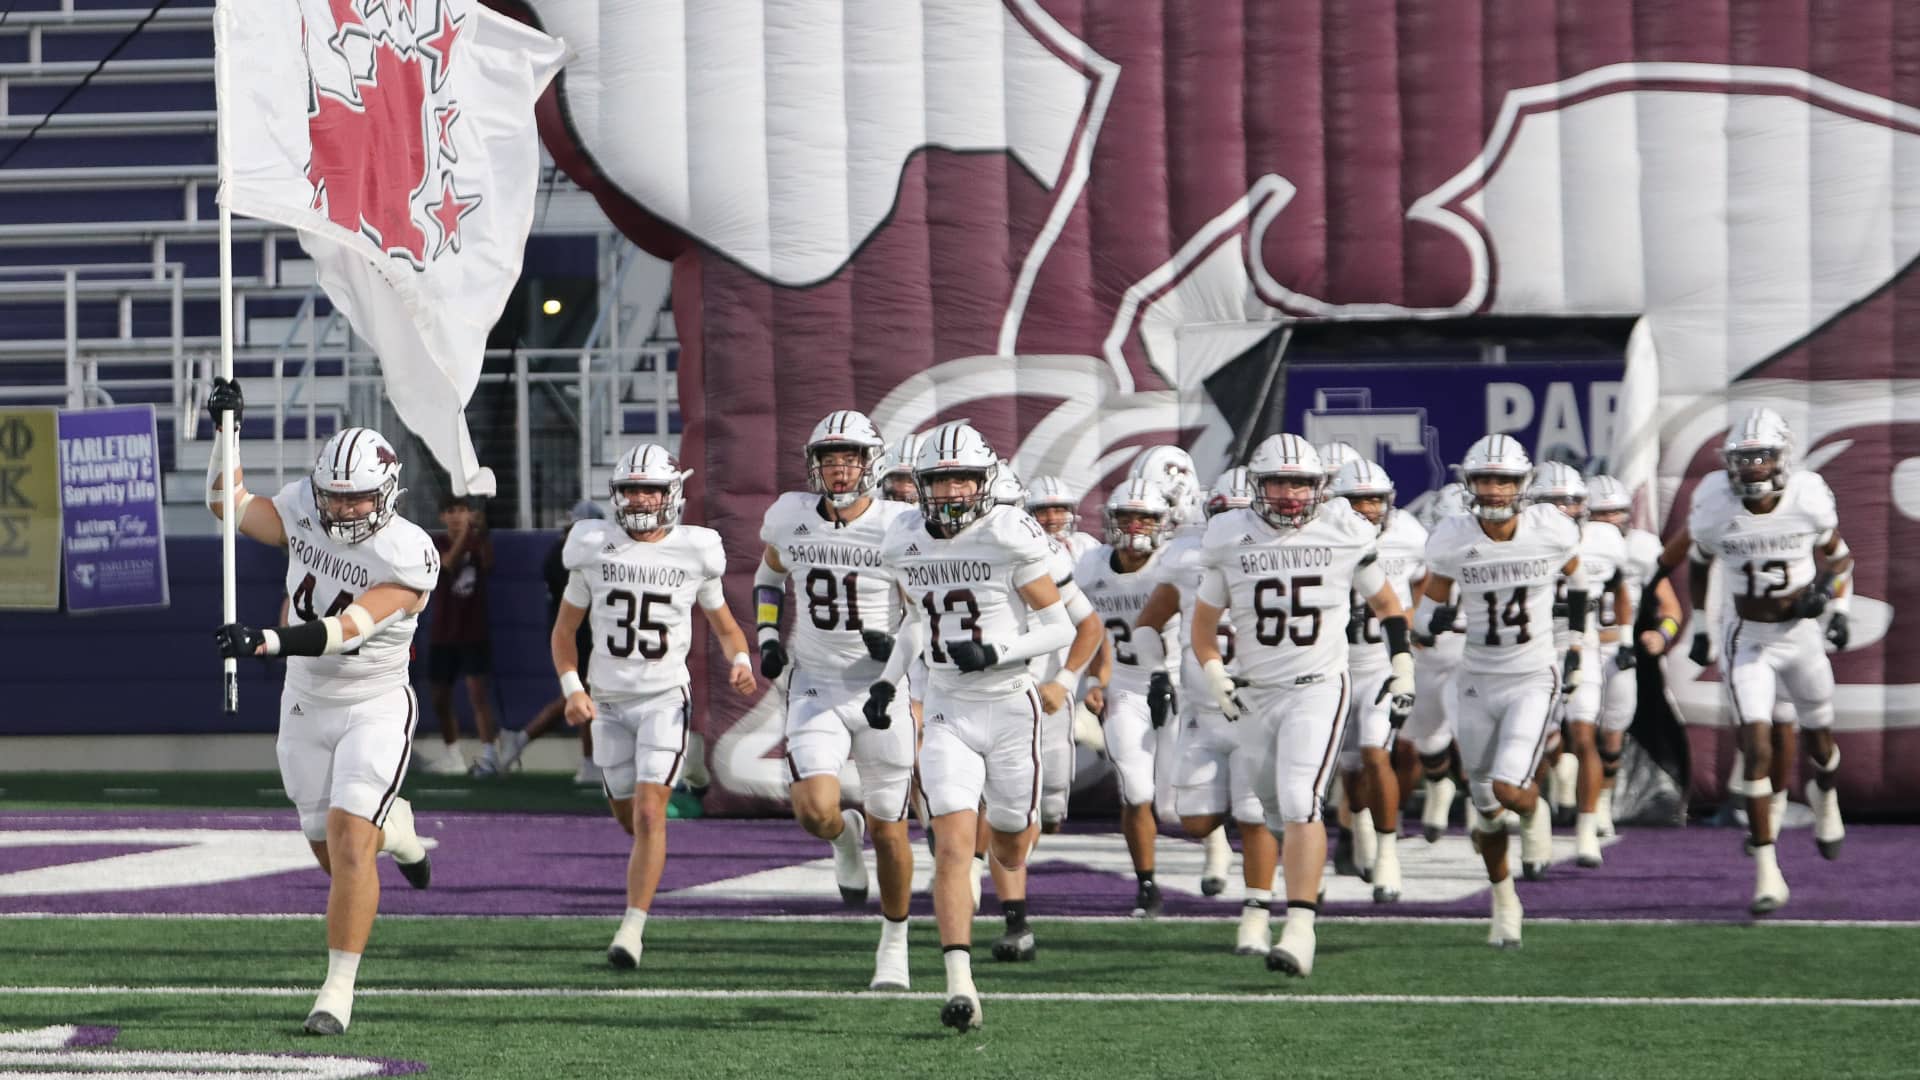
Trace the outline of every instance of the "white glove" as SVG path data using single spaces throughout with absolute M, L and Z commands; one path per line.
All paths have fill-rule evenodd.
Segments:
M 1237 720 L 1242 710 L 1235 696 L 1236 684 L 1232 676 L 1228 673 L 1222 660 L 1216 657 L 1205 664 L 1204 669 L 1208 684 L 1208 689 L 1219 711 L 1229 720 Z
M 1103 728 L 1098 719 L 1083 705 L 1074 705 L 1072 709 L 1072 738 L 1078 744 L 1102 755 L 1107 754 Z
M 1391 662 L 1391 676 L 1383 689 L 1383 696 L 1390 698 L 1390 723 L 1396 729 L 1400 728 L 1410 716 L 1415 698 L 1414 664 L 1411 655 L 1406 652 L 1393 655 Z

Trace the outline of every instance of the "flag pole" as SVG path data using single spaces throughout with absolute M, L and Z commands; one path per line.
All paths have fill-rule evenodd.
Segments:
M 215 16 L 216 42 L 216 100 L 217 166 L 220 194 L 217 203 L 218 220 L 220 376 L 230 381 L 233 377 L 233 294 L 231 212 L 227 204 L 225 188 L 229 180 L 230 158 L 227 148 L 226 91 L 227 50 L 221 40 L 224 20 L 232 14 L 228 0 L 218 0 Z M 226 475 L 222 477 L 221 492 L 222 623 L 237 622 L 236 521 L 233 477 L 239 468 L 238 419 L 214 432 Z M 224 712 L 229 715 L 238 713 L 237 660 L 227 656 L 222 663 Z

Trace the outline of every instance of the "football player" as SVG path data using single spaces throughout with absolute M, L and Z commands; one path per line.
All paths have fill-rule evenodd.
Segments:
M 1028 511 L 1049 535 L 1065 549 L 1075 563 L 1087 552 L 1099 546 L 1100 540 L 1078 529 L 1078 501 L 1059 478 L 1054 476 L 1039 476 L 1034 479 L 1027 490 L 1025 504 Z
M 1236 721 L 1258 762 L 1255 786 L 1269 829 L 1282 835 L 1281 851 L 1287 897 L 1287 919 L 1267 958 L 1268 969 L 1302 977 L 1312 973 L 1315 951 L 1314 925 L 1327 842 L 1322 813 L 1352 695 L 1346 667 L 1350 591 L 1358 590 L 1379 619 L 1391 653 L 1392 678 L 1385 688 L 1393 709 L 1403 713 L 1412 706 L 1414 683 L 1407 621 L 1392 586 L 1379 566 L 1377 529 L 1341 499 L 1326 499 L 1327 477 L 1313 447 L 1297 435 L 1268 436 L 1255 450 L 1247 467 L 1255 495 L 1253 506 L 1210 519 L 1202 542 L 1206 569 L 1191 630 L 1194 651 L 1203 669 L 1206 691 L 1223 714 Z M 1229 674 L 1218 646 L 1217 629 L 1221 612 L 1232 611 L 1238 674 Z
M 1397 846 L 1400 798 L 1398 779 L 1391 764 L 1391 750 L 1398 730 L 1408 715 L 1391 711 L 1387 686 L 1393 676 L 1386 640 L 1366 596 L 1356 591 L 1350 599 L 1348 668 L 1354 690 L 1340 760 L 1343 786 L 1354 812 L 1353 828 L 1361 867 L 1367 871 L 1376 903 L 1398 901 L 1402 883 Z M 1391 477 L 1376 463 L 1357 458 L 1348 461 L 1331 481 L 1331 494 L 1342 499 L 1376 528 L 1380 567 L 1403 609 L 1409 609 L 1423 582 L 1426 529 L 1411 516 L 1395 509 L 1395 489 Z
M 1603 780 L 1603 767 L 1596 730 L 1601 709 L 1603 684 L 1614 669 L 1606 664 L 1617 657 L 1617 652 L 1608 653 L 1602 644 L 1597 609 L 1627 610 L 1634 602 L 1625 582 L 1626 540 L 1615 526 L 1588 521 L 1589 484 L 1570 466 L 1555 461 L 1540 466 L 1527 492 L 1528 502 L 1553 506 L 1581 526 L 1580 562 L 1586 581 L 1601 587 L 1588 614 L 1586 635 L 1582 644 L 1586 655 L 1596 657 L 1594 672 L 1563 698 L 1568 746 L 1563 748 L 1577 763 L 1575 836 L 1577 865 L 1592 868 L 1602 865 L 1597 809 Z M 1564 651 L 1571 637 L 1564 578 L 1556 597 L 1554 617 L 1556 648 Z M 1544 867 L 1523 867 L 1523 875 L 1530 879 L 1544 872 Z
M 1601 629 L 1601 654 L 1598 670 L 1604 674 L 1597 751 L 1602 764 L 1602 786 L 1594 812 L 1599 837 L 1614 836 L 1613 793 L 1624 750 L 1625 736 L 1634 719 L 1638 703 L 1637 651 L 1631 634 L 1635 623 L 1635 610 L 1620 608 L 1611 595 L 1603 596 L 1599 617 Z M 1631 498 L 1624 485 L 1614 477 L 1601 475 L 1590 478 L 1588 508 L 1592 522 L 1617 528 L 1623 536 L 1626 552 L 1623 574 L 1628 593 L 1637 599 L 1655 576 L 1663 546 L 1654 533 L 1630 527 Z M 1657 622 L 1639 635 L 1639 644 L 1651 658 L 1661 656 L 1681 628 L 1682 609 L 1670 581 L 1663 578 L 1653 585 L 1657 607 Z
M 871 989 L 908 990 L 907 937 L 913 858 L 907 826 L 915 734 L 904 696 L 896 701 L 894 723 L 880 730 L 869 726 L 863 712 L 868 688 L 892 653 L 895 631 L 904 616 L 894 579 L 880 564 L 880 543 L 893 519 L 912 511 L 911 504 L 875 498 L 884 440 L 868 418 L 859 412 L 841 409 L 816 423 L 805 449 L 809 490 L 782 495 L 766 512 L 760 536 L 765 549 L 755 576 L 756 630 L 762 675 L 772 681 L 788 670 L 785 736 L 793 813 L 805 830 L 832 845 L 839 894 L 849 907 L 864 906 L 870 887 L 861 841 L 868 831 L 873 837 L 883 919 Z M 866 811 L 841 808 L 840 772 L 850 758 L 859 772 Z M 795 582 L 797 608 L 788 648 L 781 643 L 779 623 L 789 577 Z
M 1171 686 L 1150 685 L 1149 706 L 1168 710 L 1183 728 L 1174 775 L 1176 810 L 1190 837 L 1224 836 L 1223 825 L 1231 817 L 1242 840 L 1245 894 L 1234 954 L 1264 956 L 1271 948 L 1270 908 L 1279 858 L 1278 840 L 1266 827 L 1265 816 L 1253 785 L 1259 759 L 1254 747 L 1241 741 L 1238 730 L 1204 692 L 1173 695 Z M 1165 648 L 1161 630 L 1174 619 L 1190 622 L 1205 572 L 1200 537 L 1189 535 L 1171 539 L 1160 558 L 1160 577 L 1135 626 L 1134 639 L 1146 665 L 1154 668 Z M 1253 490 L 1245 467 L 1235 467 L 1217 479 L 1204 504 L 1207 518 L 1252 505 Z M 1221 660 L 1235 672 L 1236 640 L 1230 613 L 1222 611 L 1215 631 Z M 1227 859 L 1214 864 L 1212 851 L 1201 883 L 1203 895 L 1217 895 L 1226 888 Z M 1190 651 L 1181 654 L 1182 685 L 1196 689 L 1207 684 L 1199 663 Z
M 1106 630 L 1071 574 L 1077 559 L 1100 542 L 1078 529 L 1077 504 L 1056 477 L 1037 477 L 1026 493 L 1026 505 L 1057 549 L 1052 561 L 1056 583 L 1077 629 L 1073 646 L 1035 659 L 1031 665 L 1042 703 L 1042 768 L 1041 833 L 1058 833 L 1066 818 L 1076 767 L 1076 740 L 1104 754 L 1104 741 L 1098 721 L 1082 702 L 1083 691 L 1104 691 L 1111 677 L 1111 651 L 1105 648 Z M 996 958 L 1009 959 L 996 946 Z
M 328 973 L 303 1026 L 310 1035 L 341 1035 L 351 1023 L 356 977 L 378 907 L 377 853 L 389 853 L 414 889 L 429 886 L 432 866 L 415 832 L 410 805 L 396 795 L 408 768 L 419 710 L 407 675 L 414 631 L 437 580 L 441 562 L 429 534 L 397 513 L 401 462 L 387 439 L 367 428 L 347 428 L 324 444 L 309 477 L 291 482 L 267 500 L 245 489 L 239 461 L 224 461 L 225 431 L 239 425 L 245 405 L 238 381 L 215 378 L 207 403 L 216 430 L 205 498 L 216 518 L 224 513 L 224 488 L 231 484 L 236 532 L 289 552 L 285 583 L 292 623 L 270 629 L 227 623 L 215 633 L 222 657 L 287 656 L 275 750 L 285 791 L 297 809 L 303 834 L 330 880 L 327 911 Z
M 709 629 L 730 662 L 728 683 L 739 696 L 752 696 L 757 686 L 744 636 L 724 600 L 725 551 L 714 530 L 681 523 L 687 477 L 665 447 L 642 443 L 621 455 L 609 481 L 612 521 L 588 520 L 574 524 L 562 555 L 570 577 L 550 639 L 551 656 L 565 696 L 568 725 L 591 724 L 594 752 L 612 815 L 633 838 L 626 876 L 626 911 L 606 955 L 610 965 L 631 970 L 641 960 L 643 931 L 666 857 L 666 809 L 676 780 L 686 766 L 691 706 L 687 657 L 692 641 L 695 604 L 705 613 Z M 590 669 L 590 690 L 578 673 L 576 629 L 590 618 L 597 654 Z
M 1074 577 L 1102 620 L 1113 659 L 1111 684 L 1100 697 L 1104 741 L 1118 780 L 1121 799 L 1121 827 L 1136 874 L 1137 888 L 1132 914 L 1137 918 L 1155 918 L 1164 905 L 1154 875 L 1157 825 L 1154 811 L 1157 733 L 1170 713 L 1163 696 L 1159 708 L 1149 708 L 1150 682 L 1159 685 L 1162 696 L 1171 692 L 1163 651 L 1149 667 L 1133 645 L 1133 627 L 1157 579 L 1156 560 L 1170 530 L 1170 502 L 1154 481 L 1137 477 L 1114 488 L 1104 507 L 1105 543 L 1082 556 Z
M 945 424 L 924 438 L 915 467 L 921 508 L 894 521 L 883 542 L 883 564 L 894 574 L 910 610 L 923 617 L 907 622 L 887 668 L 870 689 L 866 712 L 869 723 L 886 727 L 898 677 L 915 654 L 925 660 L 928 676 L 922 704 L 925 726 L 919 758 L 921 781 L 935 837 L 934 903 L 948 980 L 942 1024 L 964 1031 L 981 1027 L 982 1013 L 971 970 L 971 866 L 978 811 L 984 799 L 995 861 L 1011 870 L 1023 870 L 1038 824 L 1040 702 L 1025 662 L 1071 643 L 1075 631 L 1048 566 L 1052 550 L 1045 533 L 1022 508 L 994 504 L 992 493 L 999 465 L 992 449 L 975 428 L 963 422 Z
M 1454 777 L 1457 766 L 1455 741 L 1457 708 L 1454 681 L 1463 656 L 1465 623 L 1457 614 L 1453 632 L 1430 636 L 1415 618 L 1413 628 L 1416 681 L 1421 691 L 1399 738 L 1413 749 L 1423 796 L 1421 819 L 1423 837 L 1429 844 L 1436 843 L 1445 832 L 1458 791 Z M 1465 486 L 1456 482 L 1445 485 L 1426 501 L 1418 520 L 1431 533 L 1442 520 L 1471 512 Z M 1414 779 L 1412 772 L 1402 772 L 1403 785 L 1410 790 Z M 1457 596 L 1450 597 L 1448 605 L 1458 610 Z
M 886 450 L 878 467 L 880 496 L 885 500 L 916 504 L 919 497 L 913 478 L 913 468 L 921 440 L 919 434 L 909 434 L 902 437 Z
M 1553 506 L 1523 504 L 1533 469 L 1528 455 L 1512 436 L 1489 435 L 1472 444 L 1458 469 L 1471 501 L 1471 514 L 1450 517 L 1433 528 L 1427 547 L 1428 580 L 1417 621 L 1430 636 L 1450 632 L 1464 609 L 1466 626 L 1462 665 L 1456 677 L 1458 743 L 1467 773 L 1471 803 L 1470 828 L 1493 887 L 1489 944 L 1503 948 L 1520 946 L 1522 910 L 1508 865 L 1507 814 L 1522 818 L 1523 862 L 1542 866 L 1550 861 L 1550 812 L 1534 781 L 1559 693 L 1578 689 L 1588 609 L 1588 589 L 1579 556 L 1581 537 L 1576 524 Z M 1565 579 L 1570 638 L 1563 661 L 1556 655 L 1552 616 L 1556 586 Z
M 1792 702 L 1813 773 L 1805 794 L 1815 814 L 1814 837 L 1823 858 L 1837 858 L 1844 835 L 1835 786 L 1841 756 L 1832 734 L 1834 677 L 1823 646 L 1845 649 L 1850 637 L 1847 613 L 1852 555 L 1838 531 L 1837 509 L 1831 489 L 1815 471 L 1794 468 L 1792 431 L 1775 410 L 1759 408 L 1731 427 L 1721 449 L 1726 470 L 1704 476 L 1695 492 L 1687 527 L 1667 544 L 1655 578 L 1664 577 L 1692 554 L 1693 662 L 1704 667 L 1714 659 L 1705 610 L 1710 562 L 1720 560 L 1733 610 L 1720 635 L 1722 680 L 1739 729 L 1752 854 L 1757 868 L 1751 912 L 1767 915 L 1787 902 L 1790 891 L 1779 869 L 1774 844 L 1792 762 L 1794 725 L 1771 723 L 1776 696 L 1782 692 Z M 1647 589 L 1640 600 L 1645 619 L 1658 599 Z M 1831 611 L 1823 641 L 1819 617 Z

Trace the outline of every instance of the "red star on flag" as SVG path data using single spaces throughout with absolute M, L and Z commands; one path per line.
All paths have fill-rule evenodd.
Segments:
M 440 200 L 428 209 L 439 230 L 441 238 L 433 253 L 436 258 L 449 247 L 457 254 L 461 249 L 460 221 L 480 206 L 482 196 L 458 193 L 455 189 L 451 172 L 443 174 L 442 192 Z
M 431 87 L 436 93 L 440 90 L 453 62 L 453 49 L 464 27 L 465 17 L 449 18 L 444 3 L 437 12 L 437 25 L 427 34 L 418 39 L 417 43 L 421 51 L 432 63 Z
M 435 108 L 434 113 L 435 129 L 440 152 L 445 161 L 456 162 L 460 159 L 452 137 L 452 127 L 462 114 L 457 102 L 451 102 L 445 106 Z

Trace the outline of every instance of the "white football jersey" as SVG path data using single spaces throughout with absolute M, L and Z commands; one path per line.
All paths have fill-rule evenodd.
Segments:
M 1076 530 L 1051 538 L 1064 549 L 1070 560 L 1076 563 L 1088 552 L 1102 546 L 1101 540 L 1085 532 Z
M 1786 597 L 1813 582 L 1816 572 L 1814 552 L 1837 526 L 1836 500 L 1824 480 L 1814 471 L 1792 472 L 1774 510 L 1763 514 L 1752 514 L 1732 490 L 1725 472 L 1712 473 L 1703 479 L 1696 490 L 1688 528 L 1694 543 L 1721 563 L 1728 596 Z
M 1415 600 L 1411 584 L 1424 575 L 1427 531 L 1411 514 L 1397 511 L 1391 513 L 1378 538 L 1378 563 L 1399 600 L 1411 627 Z M 1351 616 L 1348 628 L 1350 670 L 1372 672 L 1383 670 L 1391 664 L 1384 631 L 1367 600 L 1355 591 L 1351 598 Z
M 1168 584 L 1179 593 L 1179 612 L 1161 631 L 1169 652 L 1180 653 L 1180 682 L 1185 687 L 1204 687 L 1204 676 L 1194 651 L 1182 645 L 1192 622 L 1206 570 L 1202 536 L 1189 534 L 1177 537 L 1164 545 L 1157 558 L 1158 584 Z M 1217 623 L 1216 640 L 1221 658 L 1230 671 L 1236 671 L 1236 637 L 1230 609 L 1223 609 Z M 1204 705 L 1211 711 L 1212 703 L 1205 700 Z
M 1060 537 L 1049 535 L 1048 539 L 1050 550 L 1048 561 L 1049 573 L 1060 590 L 1063 602 L 1080 587 L 1074 578 L 1075 559 L 1069 547 Z M 1072 643 L 1060 649 L 1034 657 L 1027 663 L 1036 684 L 1053 680 L 1062 670 L 1072 649 Z M 1081 536 L 1086 534 L 1075 533 L 1070 535 Z
M 1074 577 L 1088 598 L 1106 630 L 1113 653 L 1112 688 L 1145 694 L 1153 670 L 1141 664 L 1134 650 L 1133 629 L 1148 599 L 1162 576 L 1160 561 L 1166 553 L 1164 549 L 1153 552 L 1139 570 L 1130 573 L 1121 571 L 1115 565 L 1113 548 L 1101 545 L 1080 558 Z M 1163 640 L 1173 640 L 1176 628 L 1169 626 L 1162 629 Z
M 1621 567 L 1622 579 L 1630 596 L 1637 603 L 1644 587 L 1654 574 L 1664 546 L 1656 535 L 1645 530 L 1630 529 L 1623 536 L 1625 557 Z M 1628 612 L 1623 616 L 1616 612 L 1612 592 L 1604 592 L 1600 600 L 1599 625 L 1604 628 L 1625 625 L 1630 628 L 1635 616 L 1635 612 Z
M 983 672 L 961 674 L 944 647 L 953 641 L 965 639 L 1002 646 L 1026 629 L 1030 610 L 1019 594 L 1020 586 L 1051 575 L 1055 547 L 1032 517 L 1019 508 L 997 505 L 952 538 L 936 538 L 927 530 L 923 515 L 915 509 L 894 519 L 881 546 L 883 563 L 894 575 L 928 630 L 923 652 L 930 690 L 947 696 L 995 700 L 1018 694 L 1030 681 L 1025 663 L 1002 664 Z
M 862 631 L 895 632 L 902 610 L 893 574 L 881 565 L 880 544 L 891 521 L 912 509 L 909 504 L 873 498 L 861 516 L 842 525 L 823 515 L 821 495 L 791 492 L 778 498 L 766 513 L 759 539 L 777 553 L 794 585 L 793 617 L 789 645 L 796 669 L 806 669 L 810 678 L 826 678 L 864 687 L 878 678 L 884 665 L 870 656 L 862 637 Z
M 1256 687 L 1278 687 L 1306 677 L 1335 675 L 1347 664 L 1347 632 L 1354 573 L 1366 562 L 1377 558 L 1378 531 L 1341 498 L 1328 499 L 1305 527 L 1276 529 L 1250 508 L 1227 511 L 1210 520 L 1202 541 L 1207 572 L 1203 592 L 1210 602 L 1224 593 L 1236 630 L 1236 669 Z
M 1625 540 L 1616 526 L 1588 521 L 1582 524 L 1580 555 L 1582 576 L 1586 582 L 1590 603 L 1597 598 L 1611 610 L 1612 584 L 1617 574 L 1622 572 L 1626 561 Z M 1556 649 L 1564 651 L 1572 640 L 1569 620 L 1558 612 L 1565 611 L 1567 587 L 1563 578 L 1556 582 L 1554 630 Z M 1587 624 L 1587 641 L 1582 647 L 1591 647 L 1597 637 L 1601 618 L 1590 618 Z
M 436 584 L 442 562 L 428 533 L 404 518 L 395 515 L 369 539 L 357 544 L 342 544 L 330 537 L 318 520 L 310 481 L 304 478 L 287 484 L 272 499 L 282 522 L 289 554 L 285 583 L 289 625 L 341 614 L 372 586 L 394 583 L 423 593 L 419 606 L 350 651 L 321 657 L 287 656 L 286 687 L 301 697 L 318 702 L 340 704 L 364 701 L 406 684 L 417 620 Z
M 674 526 L 659 542 L 639 542 L 612 521 L 589 520 L 576 523 L 566 538 L 562 560 L 571 573 L 565 600 L 587 610 L 596 654 L 587 676 L 595 699 L 643 696 L 687 686 L 690 681 L 686 661 L 693 633 L 693 604 L 712 610 L 725 604 L 722 583 L 727 561 L 719 534 L 708 528 L 683 524 Z
M 1557 667 L 1552 612 L 1555 591 L 1565 564 L 1578 556 L 1582 538 L 1576 523 L 1555 507 L 1537 504 L 1522 511 L 1513 540 L 1501 542 L 1489 538 L 1472 514 L 1453 515 L 1436 526 L 1427 545 L 1427 564 L 1432 572 L 1456 582 L 1466 624 L 1463 667 L 1477 673 L 1521 673 Z

